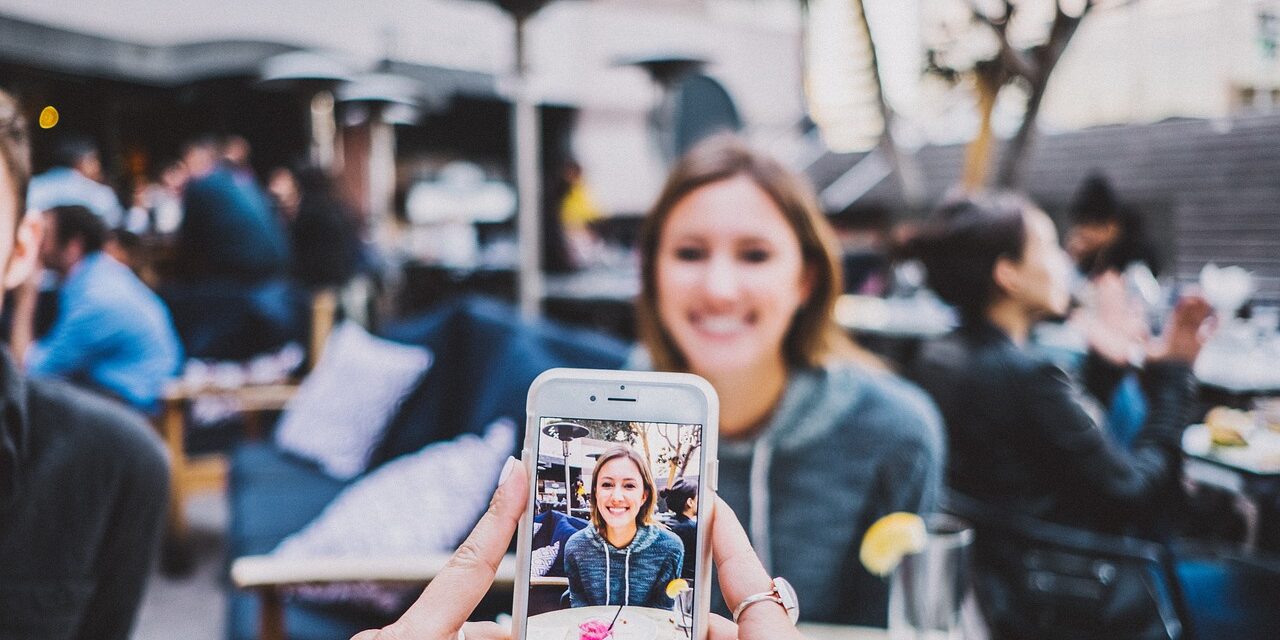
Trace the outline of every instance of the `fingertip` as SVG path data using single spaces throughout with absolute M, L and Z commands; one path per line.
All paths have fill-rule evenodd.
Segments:
M 718 615 L 713 614 L 709 616 L 708 632 L 709 640 L 737 640 L 738 634 L 737 626 L 729 620 Z
M 502 479 L 494 495 L 491 507 L 499 513 L 512 517 L 518 517 L 523 511 L 526 505 L 529 476 L 529 471 L 526 463 L 517 458 L 511 457 L 504 468 L 503 473 L 506 477 Z

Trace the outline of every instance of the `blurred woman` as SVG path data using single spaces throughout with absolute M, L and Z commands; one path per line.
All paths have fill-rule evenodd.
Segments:
M 747 522 L 752 541 L 767 569 L 791 582 L 800 599 L 800 614 L 805 620 L 885 625 L 888 585 L 858 564 L 858 548 L 867 526 L 892 511 L 929 511 L 934 505 L 944 453 L 937 412 L 922 392 L 873 364 L 873 359 L 859 351 L 833 320 L 834 302 L 843 289 L 836 240 L 807 183 L 731 135 L 705 139 L 678 162 L 644 224 L 641 237 L 642 289 L 637 305 L 639 335 L 654 369 L 697 373 L 713 384 L 720 398 L 719 493 Z M 718 598 L 713 607 L 726 611 Z
M 1027 347 L 1030 330 L 1041 319 L 1062 315 L 1067 309 L 1071 265 L 1049 217 L 1026 199 L 1012 195 L 977 196 L 943 206 L 919 238 L 919 251 L 933 289 L 960 312 L 961 326 L 952 335 L 924 347 L 912 375 L 939 403 L 949 434 L 949 488 L 1000 509 L 1089 530 L 1111 533 L 1154 533 L 1158 519 L 1168 514 L 1178 492 L 1181 430 L 1188 424 L 1194 399 L 1191 366 L 1206 338 L 1202 328 L 1211 311 L 1207 302 L 1196 296 L 1183 297 L 1172 313 L 1164 337 L 1146 343 L 1142 382 L 1150 407 L 1146 423 L 1126 451 L 1096 422 L 1087 393 L 1055 365 L 1032 356 Z M 1012 620 L 1036 620 L 1038 613 L 1008 601 L 987 598 L 997 637 L 1050 637 L 1050 628 L 1030 632 Z M 989 567 L 1018 563 L 1018 546 L 990 542 L 979 530 L 979 555 Z M 1094 354 L 1085 366 L 1117 380 L 1123 371 Z M 1127 637 L 1147 637 L 1135 627 Z
M 656 492 L 651 473 L 641 455 L 627 446 L 615 446 L 600 455 L 592 476 L 592 495 L 591 525 L 571 536 L 565 543 L 565 571 L 568 581 L 571 607 L 621 605 L 669 609 L 673 600 L 666 593 L 667 584 L 680 575 L 684 552 L 681 542 L 675 535 L 655 523 L 653 516 Z

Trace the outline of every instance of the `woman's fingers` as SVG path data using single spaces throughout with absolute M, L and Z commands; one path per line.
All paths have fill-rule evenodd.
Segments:
M 722 592 L 730 611 L 735 610 L 739 603 L 748 596 L 772 590 L 772 582 L 751 545 L 750 541 L 732 509 L 717 496 L 712 518 L 711 539 L 714 559 Z M 739 619 L 738 636 L 741 640 L 776 640 L 799 637 L 786 612 L 780 605 L 770 602 L 762 602 L 748 607 Z
M 718 495 L 712 516 L 711 541 L 714 560 L 723 595 L 731 611 L 743 599 L 750 595 L 771 589 L 771 579 L 764 569 L 745 532 L 732 509 Z
M 462 630 L 464 634 L 465 640 L 511 640 L 511 629 L 492 622 L 469 622 L 463 625 Z
M 734 623 L 718 615 L 713 614 L 709 615 L 708 634 L 709 640 L 738 640 L 738 628 Z
M 453 640 L 459 629 L 492 585 L 497 568 L 507 549 L 524 509 L 528 495 L 529 472 L 525 463 L 511 457 L 504 469 L 506 477 L 495 493 L 488 509 L 472 532 L 409 610 L 389 629 L 399 635 L 393 637 Z

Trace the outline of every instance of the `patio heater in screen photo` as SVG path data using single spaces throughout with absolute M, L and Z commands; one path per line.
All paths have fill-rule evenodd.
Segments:
M 561 441 L 564 464 L 566 501 L 565 506 L 565 515 L 571 516 L 572 501 L 569 459 L 569 446 L 573 440 L 583 438 L 589 434 L 589 430 L 584 426 L 570 422 L 557 422 L 543 426 L 542 433 Z

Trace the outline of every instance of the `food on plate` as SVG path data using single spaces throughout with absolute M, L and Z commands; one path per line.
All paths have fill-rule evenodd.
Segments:
M 613 637 L 608 624 L 598 619 L 592 619 L 579 624 L 579 640 L 608 640 Z
M 1212 443 L 1216 446 L 1245 446 L 1249 443 L 1244 435 L 1251 431 L 1255 425 L 1253 413 L 1222 407 L 1215 407 L 1206 414 L 1205 423 L 1209 431 Z

